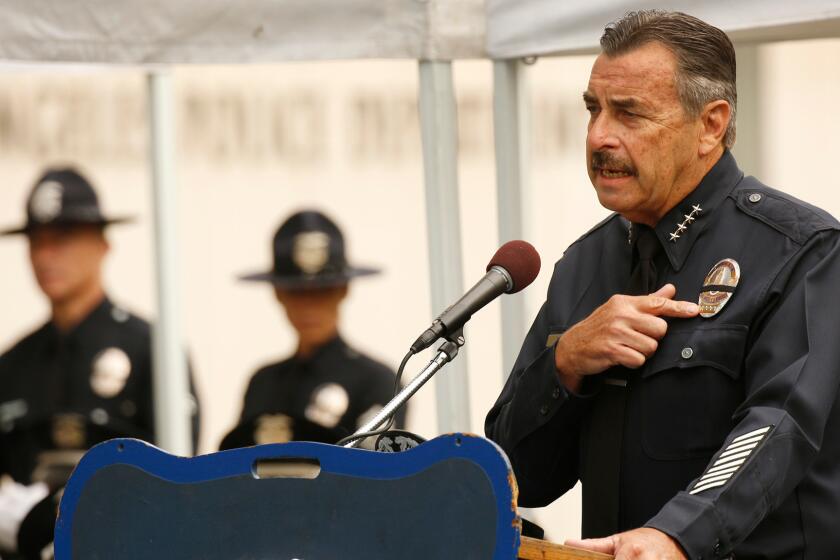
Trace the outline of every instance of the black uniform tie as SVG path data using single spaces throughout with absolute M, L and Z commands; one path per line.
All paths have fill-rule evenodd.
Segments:
M 590 413 L 589 426 L 582 469 L 583 489 L 583 536 L 587 538 L 608 536 L 620 532 L 620 469 L 622 454 L 622 441 L 628 385 L 628 370 L 620 367 L 614 367 L 602 374 L 603 386 L 596 398 Z M 627 295 L 646 295 L 656 290 L 657 272 L 654 260 L 662 247 L 654 231 L 649 226 L 633 224 L 633 267 L 627 289 Z
M 656 291 L 657 271 L 654 258 L 663 249 L 653 229 L 647 226 L 634 224 L 634 259 L 635 265 L 632 271 L 627 291 L 628 295 L 645 295 Z

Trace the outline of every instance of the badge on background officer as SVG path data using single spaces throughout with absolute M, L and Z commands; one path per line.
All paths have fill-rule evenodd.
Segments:
M 840 548 L 836 514 L 840 511 L 840 330 L 835 303 L 840 282 L 840 225 L 831 215 L 744 175 L 730 151 L 735 139 L 735 51 L 724 32 L 684 13 L 653 11 L 632 12 L 606 27 L 583 100 L 590 115 L 586 145 L 589 174 L 600 203 L 614 213 L 570 246 L 555 267 L 546 300 L 529 331 L 509 379 L 486 420 L 485 432 L 507 452 L 518 479 L 520 505 L 545 506 L 582 481 L 584 540 L 568 543 L 615 555 L 617 559 L 755 559 L 836 558 Z
M 103 216 L 95 189 L 75 168 L 56 168 L 47 170 L 34 184 L 26 205 L 27 220 L 23 226 L 0 233 L 4 235 L 23 235 L 28 238 L 30 263 L 38 286 L 49 302 L 52 316 L 45 324 L 12 346 L 0 359 L 0 473 L 6 477 L 0 488 L 0 513 L 0 549 L 18 547 L 25 558 L 40 558 L 41 549 L 50 542 L 59 492 L 81 455 L 91 446 L 113 437 L 132 437 L 154 442 L 155 436 L 152 386 L 150 324 L 111 302 L 103 287 L 102 266 L 110 247 L 104 231 L 107 226 L 130 221 L 123 217 Z M 198 427 L 198 406 L 195 400 L 194 435 Z
M 348 346 L 338 332 L 340 304 L 347 297 L 349 280 L 377 273 L 376 269 L 352 266 L 346 261 L 344 236 L 335 223 L 320 211 L 308 210 L 293 214 L 278 228 L 273 241 L 273 266 L 272 270 L 241 277 L 246 281 L 271 283 L 277 298 L 297 336 L 297 348 L 294 356 L 262 368 L 253 375 L 247 388 L 238 425 L 222 440 L 221 449 L 269 443 L 282 443 L 294 440 L 333 443 L 350 434 L 373 417 L 394 395 L 395 375 L 391 369 Z M 404 410 L 396 421 L 401 424 L 404 417 Z

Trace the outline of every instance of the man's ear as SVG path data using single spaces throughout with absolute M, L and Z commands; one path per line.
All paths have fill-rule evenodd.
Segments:
M 723 142 L 723 138 L 727 130 L 732 115 L 731 108 L 728 102 L 724 100 L 717 100 L 709 103 L 705 106 L 700 116 L 701 125 L 698 150 L 701 157 L 708 155 Z
M 100 244 L 101 252 L 103 256 L 107 255 L 110 252 L 111 246 L 105 230 L 104 228 L 98 228 L 96 233 Z

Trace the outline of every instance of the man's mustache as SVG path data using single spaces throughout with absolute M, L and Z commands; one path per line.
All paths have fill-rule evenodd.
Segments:
M 592 170 L 606 169 L 612 171 L 618 171 L 634 175 L 636 175 L 636 171 L 632 164 L 608 152 L 602 151 L 596 151 L 592 153 L 590 165 Z

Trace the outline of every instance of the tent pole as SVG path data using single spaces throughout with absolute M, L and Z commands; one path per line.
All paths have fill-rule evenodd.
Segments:
M 181 330 L 178 295 L 177 189 L 174 178 L 175 126 L 173 111 L 172 77 L 168 72 L 155 70 L 148 75 L 150 134 L 150 161 L 153 195 L 157 296 L 158 315 L 153 330 L 153 381 L 157 446 L 171 453 L 187 456 L 192 454 L 191 415 L 186 358 L 181 343 Z
M 523 225 L 523 190 L 527 190 L 529 162 L 529 98 L 527 92 L 526 67 L 519 59 L 493 60 L 494 90 L 494 126 L 499 240 L 500 244 L 513 239 L 519 239 L 525 236 Z M 507 379 L 515 361 L 526 332 L 525 301 L 522 293 L 501 298 L 503 381 Z
M 733 152 L 737 159 L 739 166 L 746 174 L 760 177 L 764 176 L 762 157 L 763 139 L 761 111 L 762 104 L 761 83 L 762 76 L 759 44 L 736 44 L 738 104 L 737 111 L 737 141 L 734 147 Z
M 458 182 L 457 173 L 457 113 L 453 82 L 451 61 L 419 61 L 419 107 L 424 165 L 432 313 L 436 316 L 463 294 L 463 285 Z M 435 378 L 438 430 L 443 433 L 470 429 L 470 412 L 466 352 L 463 353 Z

